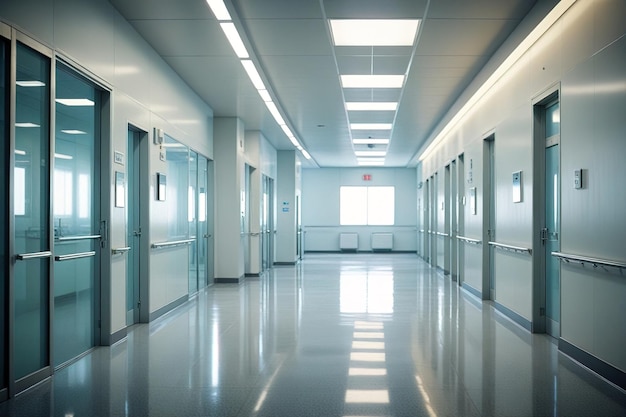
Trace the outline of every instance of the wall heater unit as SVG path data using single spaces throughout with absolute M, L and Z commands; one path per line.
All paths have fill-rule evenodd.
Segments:
M 391 251 L 393 248 L 393 233 L 371 233 L 371 247 L 373 251 Z
M 339 246 L 340 250 L 345 251 L 356 251 L 358 248 L 358 233 L 339 233 Z

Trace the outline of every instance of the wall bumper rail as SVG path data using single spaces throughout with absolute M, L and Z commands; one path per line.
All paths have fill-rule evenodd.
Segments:
M 488 244 L 498 249 L 510 252 L 516 253 L 527 254 L 532 255 L 532 249 L 530 248 L 516 246 L 504 244 L 502 243 L 490 241 Z
M 590 257 L 559 252 L 551 252 L 551 255 L 557 258 L 564 263 L 568 263 L 578 264 L 584 267 L 588 265 L 594 268 L 601 268 L 608 272 L 610 267 L 614 270 L 618 270 L 623 275 L 626 268 L 626 263 L 622 262 L 599 258 Z
M 457 235 L 456 237 L 458 240 L 468 244 L 479 245 L 483 242 L 477 239 L 474 239 L 463 236 Z

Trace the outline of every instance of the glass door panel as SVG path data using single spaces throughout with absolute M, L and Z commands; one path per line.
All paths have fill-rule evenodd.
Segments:
M 190 245 L 189 256 L 189 294 L 195 294 L 198 290 L 198 233 L 197 200 L 198 178 L 198 154 L 193 151 L 189 151 L 189 174 L 188 197 L 188 207 L 189 237 L 192 241 Z
M 21 43 L 17 43 L 16 52 L 17 65 L 16 77 L 15 138 L 13 177 L 13 199 L 14 249 L 17 261 L 13 270 L 14 325 L 13 344 L 14 377 L 18 381 L 41 370 L 50 366 L 50 290 L 49 286 L 50 258 L 49 162 L 50 158 L 49 144 L 50 84 L 50 59 Z
M 203 287 L 207 285 L 207 241 L 208 237 L 207 218 L 207 162 L 207 158 L 200 155 L 198 157 L 198 178 L 197 191 L 198 235 L 198 276 L 199 286 Z
M 59 64 L 56 71 L 56 124 L 53 181 L 54 262 L 54 365 L 59 365 L 81 354 L 95 345 L 95 318 L 96 285 L 98 281 L 97 254 L 99 249 L 98 180 L 96 172 L 96 149 L 99 142 L 98 119 L 99 95 L 94 86 L 81 78 L 68 68 Z
M 127 243 L 130 248 L 126 258 L 127 266 L 127 301 L 126 306 L 127 313 L 126 324 L 131 325 L 139 322 L 139 309 L 140 262 L 140 250 L 141 237 L 140 216 L 141 212 L 140 167 L 140 150 L 141 132 L 133 129 L 129 128 L 128 133 L 127 166 L 127 194 L 126 205 L 128 226 L 127 229 Z
M 545 135 L 546 139 L 545 162 L 545 188 L 546 192 L 545 199 L 545 252 L 546 268 L 545 272 L 546 286 L 546 315 L 547 319 L 546 328 L 547 333 L 555 337 L 560 337 L 560 261 L 550 253 L 560 251 L 560 241 L 559 237 L 560 231 L 560 170 L 559 166 L 560 158 L 559 144 L 560 140 L 560 106 L 557 102 L 545 107 Z
M 8 230 L 9 220 L 8 205 L 5 203 L 0 205 L 0 401 L 6 398 L 6 389 L 8 385 L 7 343 L 8 337 L 7 333 L 8 301 L 7 292 L 9 265 Z M 10 153 L 9 134 L 8 136 L 9 121 L 8 107 L 9 93 L 8 83 L 9 41 L 0 36 L 0 143 L 3 150 L 0 162 L 0 198 L 5 202 L 9 201 L 9 180 Z

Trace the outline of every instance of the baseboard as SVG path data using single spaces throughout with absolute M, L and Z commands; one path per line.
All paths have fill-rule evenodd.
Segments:
M 274 265 L 279 266 L 291 266 L 296 265 L 298 261 L 294 261 L 292 262 L 274 262 Z
M 118 342 L 123 339 L 127 336 L 127 327 L 125 327 L 109 335 L 109 339 L 105 345 L 110 346 Z
M 245 274 L 238 278 L 214 278 L 214 283 L 217 284 L 238 284 L 244 281 L 245 277 Z
M 558 339 L 558 349 L 562 352 L 607 380 L 617 386 L 626 391 L 626 372 L 623 371 L 587 352 L 581 349 L 561 338 Z
M 165 306 L 160 308 L 149 314 L 149 321 L 152 321 L 158 318 L 177 307 L 183 304 L 188 301 L 188 295 L 185 295 L 170 303 Z
M 514 322 L 527 330 L 532 333 L 532 323 L 528 320 L 514 311 L 506 307 L 499 303 L 494 301 L 494 305 L 495 309 Z
M 482 300 L 482 293 L 478 290 L 475 288 L 464 282 L 461 284 L 461 288 L 465 290 L 469 293 L 481 300 Z

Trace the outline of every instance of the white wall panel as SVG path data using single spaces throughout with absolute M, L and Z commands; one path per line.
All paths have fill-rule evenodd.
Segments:
M 3 21 L 16 26 L 27 34 L 48 45 L 52 45 L 53 41 L 54 20 L 52 19 L 55 0 L 26 0 L 22 1 L 0 1 L 0 16 Z
M 509 253 L 496 249 L 494 262 L 496 278 L 495 289 L 495 301 L 512 310 L 529 321 L 532 322 L 532 291 L 533 287 L 532 272 L 532 258 L 525 254 Z

